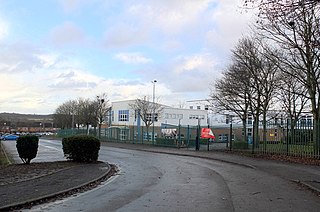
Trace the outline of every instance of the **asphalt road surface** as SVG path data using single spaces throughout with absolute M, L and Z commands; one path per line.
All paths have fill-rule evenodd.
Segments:
M 123 149 L 101 146 L 99 160 L 115 164 L 120 168 L 119 174 L 93 190 L 51 203 L 44 204 L 31 209 L 31 211 L 215 211 L 219 212 L 228 211 L 319 211 L 320 205 L 319 197 L 276 175 L 254 169 L 249 167 L 210 160 L 189 157 L 170 155 Z M 41 140 L 37 161 L 63 160 L 61 143 L 57 141 Z

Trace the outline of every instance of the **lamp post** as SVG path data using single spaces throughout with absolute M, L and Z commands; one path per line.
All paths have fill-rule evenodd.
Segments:
M 102 97 L 102 99 L 98 96 L 97 95 L 98 103 L 98 122 L 99 122 L 98 124 L 99 128 L 98 130 L 99 136 L 98 136 L 100 140 L 101 137 L 101 126 L 103 119 L 102 115 L 103 117 L 102 111 L 103 105 L 105 100 Z
M 152 133 L 152 141 L 154 145 L 154 137 L 155 133 L 154 129 L 155 115 L 155 85 L 157 81 L 158 80 L 154 80 L 152 81 L 153 85 L 153 106 L 152 111 L 153 109 L 152 114 L 153 112 L 152 117 L 153 126 Z

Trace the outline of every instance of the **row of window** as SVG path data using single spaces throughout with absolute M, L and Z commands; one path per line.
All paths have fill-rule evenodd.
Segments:
M 129 121 L 129 110 L 119 110 L 118 115 L 118 121 L 125 122 L 125 121 Z M 165 113 L 165 119 L 183 119 L 183 114 L 173 114 Z M 205 119 L 205 115 L 189 115 L 189 119 Z M 152 114 L 147 114 L 147 119 L 150 120 L 152 119 Z M 158 114 L 155 114 L 155 121 L 158 121 Z M 112 111 L 112 121 L 114 121 L 114 111 Z
M 165 119 L 183 119 L 183 114 L 173 114 L 165 113 Z
M 297 124 L 309 126 L 312 126 L 313 122 L 312 121 L 312 116 L 301 116 L 301 118 L 299 119 Z M 274 124 L 278 124 L 283 125 L 285 124 L 285 119 L 281 118 L 274 118 Z M 253 119 L 251 115 L 248 115 L 247 122 L 247 124 L 252 125 L 253 123 Z M 288 119 L 286 120 L 288 125 L 290 125 L 292 120 Z
M 118 113 L 118 121 L 120 122 L 124 122 L 129 121 L 129 110 L 119 110 Z M 153 114 L 146 114 L 146 117 L 145 118 L 149 121 L 151 121 L 153 116 L 151 115 Z M 155 121 L 158 121 L 158 114 L 154 114 L 154 117 Z M 112 111 L 112 121 L 114 121 L 114 111 Z
M 203 115 L 189 115 L 189 119 L 205 119 L 205 116 Z
M 205 105 L 204 108 L 205 110 L 209 110 L 209 105 Z M 199 106 L 196 106 L 197 111 L 198 110 L 201 110 L 201 106 L 197 105 Z M 192 109 L 196 108 L 193 106 L 188 107 L 191 109 Z

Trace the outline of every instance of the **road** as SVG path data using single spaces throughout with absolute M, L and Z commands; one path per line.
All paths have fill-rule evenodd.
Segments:
M 66 199 L 34 207 L 31 211 L 220 211 L 317 211 L 320 207 L 320 198 L 277 175 L 245 166 L 198 158 L 154 153 L 101 146 L 99 160 L 115 164 L 119 167 L 120 171 L 118 175 L 95 189 Z M 42 140 L 40 141 L 39 154 L 35 161 L 63 160 L 61 144 L 59 141 Z

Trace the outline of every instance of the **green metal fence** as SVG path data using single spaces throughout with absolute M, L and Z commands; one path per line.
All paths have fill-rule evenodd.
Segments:
M 230 128 L 218 126 L 210 127 L 214 133 L 216 138 L 213 142 L 206 139 L 199 139 L 201 149 L 215 150 L 216 149 L 244 151 L 253 153 L 266 154 L 278 154 L 294 156 L 320 158 L 320 123 L 313 120 L 306 122 L 299 121 L 293 124 L 292 120 L 287 120 L 282 123 L 275 123 L 271 122 L 267 123 L 265 130 L 260 124 L 258 132 L 258 140 L 253 142 L 253 135 L 248 133 L 253 131 L 248 125 L 246 131 L 240 126 L 233 125 L 232 130 L 232 136 L 230 136 Z M 195 149 L 196 138 L 201 128 L 209 126 L 179 126 L 165 124 L 160 127 L 155 127 L 155 134 L 152 138 L 152 127 L 147 128 L 143 127 L 138 128 L 135 126 L 115 126 L 101 130 L 99 136 L 99 130 L 95 129 L 88 130 L 84 129 L 67 129 L 58 131 L 58 137 L 65 137 L 80 134 L 89 134 L 97 137 L 106 142 L 136 143 L 167 147 Z M 247 133 L 247 140 L 243 140 L 243 133 Z M 232 143 L 230 146 L 230 139 Z
M 101 129 L 99 134 L 99 130 L 91 130 L 87 131 L 86 129 L 64 129 L 58 131 L 58 137 L 66 137 L 74 135 L 84 134 L 88 134 L 100 138 L 101 141 L 106 141 L 126 143 L 151 144 L 152 145 L 169 147 L 184 148 L 191 148 L 195 147 L 195 142 L 198 130 L 202 127 L 194 126 L 181 126 L 167 125 L 162 127 L 156 127 L 155 129 L 154 138 L 152 138 L 152 127 L 147 128 L 145 127 L 140 127 L 139 129 L 135 126 L 113 126 L 105 129 Z M 203 140 L 199 139 L 201 144 L 207 143 L 207 140 Z M 172 130 L 170 136 L 164 132 Z

